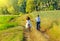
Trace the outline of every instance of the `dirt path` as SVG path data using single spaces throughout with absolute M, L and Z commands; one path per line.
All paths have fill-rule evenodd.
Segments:
M 39 31 L 38 31 L 34 28 L 33 27 L 31 32 L 24 31 L 25 36 L 24 34 L 25 38 L 24 36 L 25 40 L 26 41 L 49 41 L 49 39 L 48 39 L 46 34 L 42 33 Z

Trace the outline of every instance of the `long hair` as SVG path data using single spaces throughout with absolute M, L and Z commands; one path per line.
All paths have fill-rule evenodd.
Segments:
M 30 20 L 30 17 L 25 18 L 28 20 Z

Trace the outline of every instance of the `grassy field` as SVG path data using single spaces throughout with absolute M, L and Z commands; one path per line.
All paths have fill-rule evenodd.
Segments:
M 18 23 L 22 26 L 25 26 L 26 21 L 25 23 L 26 19 L 26 17 L 29 16 L 30 17 L 32 22 L 32 26 L 34 26 L 34 28 L 36 24 L 35 23 L 35 18 L 39 13 L 41 20 L 41 30 L 44 31 L 45 31 L 45 33 L 49 36 L 49 40 L 52 41 L 60 41 L 60 11 L 39 11 L 37 12 L 36 11 L 32 12 L 33 13 L 23 15 L 17 19 Z M 37 33 L 36 37 L 38 35 Z M 37 40 L 36 39 L 36 41 L 37 41 Z
M 35 11 L 29 14 L 24 14 L 19 17 L 17 16 L 0 16 L 0 41 L 25 41 L 23 39 L 24 37 L 23 32 L 24 30 L 23 29 L 25 26 L 26 21 L 26 17 L 29 16 L 31 18 L 32 28 L 31 30 L 33 31 L 31 32 L 27 35 L 26 36 L 30 35 L 30 37 L 26 40 L 29 41 L 48 41 L 48 38 L 47 40 L 45 36 L 44 38 L 44 33 L 43 35 L 40 31 L 39 33 L 35 28 L 36 28 L 35 24 L 36 26 L 35 21 L 35 19 L 39 13 L 41 20 L 41 29 L 39 30 L 44 31 L 45 31 L 45 32 L 49 37 L 49 41 L 60 41 L 60 11 L 37 11 L 39 12 Z
M 2 30 L 13 27 L 18 25 L 16 21 L 15 23 L 15 18 L 18 16 L 0 16 L 0 30 Z
M 0 18 L 0 41 L 23 41 L 23 28 L 20 26 L 18 26 L 18 22 L 17 24 L 16 19 L 19 17 L 17 16 L 7 16 L 1 15 Z
M 23 31 L 21 27 L 20 26 L 16 26 L 18 27 L 11 28 L 1 31 L 0 32 L 0 41 L 23 41 Z
M 42 11 L 40 12 L 37 13 L 37 12 L 33 14 L 36 14 L 34 15 L 32 15 L 36 17 L 33 18 L 37 17 L 35 16 L 36 15 L 39 14 L 41 18 L 41 30 L 44 30 L 42 31 L 46 30 L 46 32 L 49 36 L 50 37 L 50 41 L 60 41 L 60 12 L 58 11 L 49 11 L 45 12 L 47 11 L 43 12 Z

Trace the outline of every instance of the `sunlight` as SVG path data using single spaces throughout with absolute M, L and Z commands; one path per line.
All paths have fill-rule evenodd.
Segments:
M 8 6 L 8 2 L 9 4 L 8 0 L 0 0 L 0 7 Z

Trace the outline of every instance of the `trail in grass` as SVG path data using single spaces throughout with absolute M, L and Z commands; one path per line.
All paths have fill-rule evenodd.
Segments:
M 47 35 L 43 33 L 42 34 L 39 30 L 38 32 L 35 28 L 32 28 L 31 32 L 26 31 L 25 29 L 24 34 L 25 41 L 49 41 L 49 39 Z

